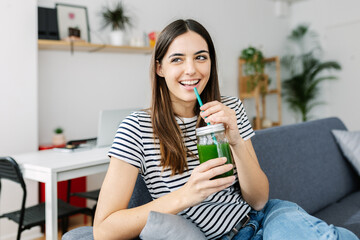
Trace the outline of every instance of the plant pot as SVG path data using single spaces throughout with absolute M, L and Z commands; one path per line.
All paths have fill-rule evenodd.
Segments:
M 110 44 L 112 45 L 119 46 L 124 45 L 124 32 L 120 30 L 117 30 L 110 32 L 109 36 L 110 40 Z
M 66 144 L 66 140 L 64 134 L 55 134 L 52 139 L 52 144 L 55 146 L 61 146 Z

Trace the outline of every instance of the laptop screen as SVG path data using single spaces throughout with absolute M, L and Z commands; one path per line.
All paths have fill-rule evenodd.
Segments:
M 118 109 L 114 110 L 104 110 L 100 111 L 97 138 L 96 147 L 105 147 L 110 146 L 113 142 L 115 135 L 120 124 L 124 119 L 134 111 L 136 111 L 133 109 Z

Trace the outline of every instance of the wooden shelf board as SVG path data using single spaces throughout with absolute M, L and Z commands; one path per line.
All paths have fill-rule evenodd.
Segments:
M 243 99 L 254 98 L 255 96 L 254 92 L 249 92 L 251 93 L 243 92 L 245 93 L 240 93 L 240 98 Z
M 117 46 L 100 44 L 96 44 L 85 42 L 78 42 L 74 41 L 73 44 L 74 51 L 93 52 L 111 52 L 134 53 L 138 53 L 149 54 L 153 52 L 153 48 L 149 47 L 145 47 L 123 46 Z M 38 39 L 38 50 L 50 50 L 67 51 L 71 51 L 71 43 L 67 41 L 52 40 L 48 40 Z
M 270 89 L 272 90 L 268 90 L 267 94 L 277 94 L 280 92 L 276 89 Z
M 269 58 L 265 58 L 264 61 L 263 59 L 264 63 L 276 62 L 278 58 L 279 57 L 273 57 Z
M 272 57 L 270 58 L 264 58 L 263 61 L 265 63 L 275 62 L 276 61 L 278 57 Z M 246 63 L 245 59 L 239 58 L 241 59 L 239 59 L 241 64 L 245 64 Z
M 272 126 L 274 127 L 275 126 L 280 126 L 280 123 L 278 122 L 272 122 Z
M 249 92 L 244 92 L 240 93 L 240 98 L 243 99 L 253 98 L 255 97 L 255 93 L 253 92 L 247 93 Z M 276 89 L 271 89 L 273 90 L 267 90 L 269 91 L 265 94 L 277 94 L 280 92 Z

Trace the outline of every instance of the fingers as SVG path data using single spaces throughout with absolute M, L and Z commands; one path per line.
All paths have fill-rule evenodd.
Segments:
M 209 188 L 211 188 L 213 192 L 217 192 L 226 188 L 230 186 L 234 183 L 235 179 L 235 176 L 227 176 L 229 177 L 220 178 L 209 181 Z
M 204 178 L 208 179 L 212 179 L 212 178 L 227 172 L 233 169 L 233 165 L 231 164 L 224 164 L 226 165 L 218 166 L 213 168 L 208 170 L 209 171 L 204 172 Z
M 196 172 L 202 173 L 201 175 L 201 179 L 210 179 L 217 176 L 227 172 L 233 169 L 233 165 L 231 164 L 225 164 L 227 160 L 226 157 L 221 157 L 223 158 L 218 158 L 209 160 L 201 164 L 196 168 L 193 170 Z
M 220 157 L 222 158 L 217 158 L 209 160 L 201 164 L 193 170 L 196 171 L 201 172 L 205 172 L 215 167 L 224 165 L 225 164 L 227 160 L 226 157 Z
M 211 116 L 204 119 L 205 123 L 210 123 L 212 125 L 220 123 L 224 123 L 226 127 L 227 126 L 231 124 L 230 119 L 231 118 L 224 116 L 226 117 L 218 116 L 215 114 L 211 115 Z
M 191 206 L 197 204 L 205 199 L 212 194 L 219 191 L 224 189 L 232 185 L 235 180 L 235 176 L 223 177 L 225 178 L 211 179 L 213 178 L 226 172 L 227 172 L 233 168 L 233 164 L 225 164 L 227 158 L 223 157 L 209 160 L 201 164 L 194 169 L 191 175 L 189 181 L 182 187 L 187 195 Z
M 206 123 L 216 124 L 219 123 L 223 123 L 227 125 L 231 125 L 236 124 L 236 112 L 223 104 L 217 101 L 213 101 L 208 103 L 207 103 L 200 108 L 202 111 L 200 114 Z
M 210 101 L 212 102 L 208 102 L 204 104 L 204 105 L 200 107 L 200 110 L 204 111 L 211 107 L 221 104 L 219 101 Z
M 200 106 L 200 110 L 203 111 L 199 114 L 204 118 L 205 117 L 207 117 L 222 110 L 225 106 L 219 102 L 217 101 L 212 101 L 207 103 L 201 107 Z

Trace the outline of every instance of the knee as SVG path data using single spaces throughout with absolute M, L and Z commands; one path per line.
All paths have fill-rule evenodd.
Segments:
M 270 200 L 269 200 L 266 206 L 266 207 L 273 208 L 273 207 L 278 208 L 295 208 L 297 209 L 301 207 L 297 204 L 296 203 L 284 200 L 276 199 L 272 199 Z

